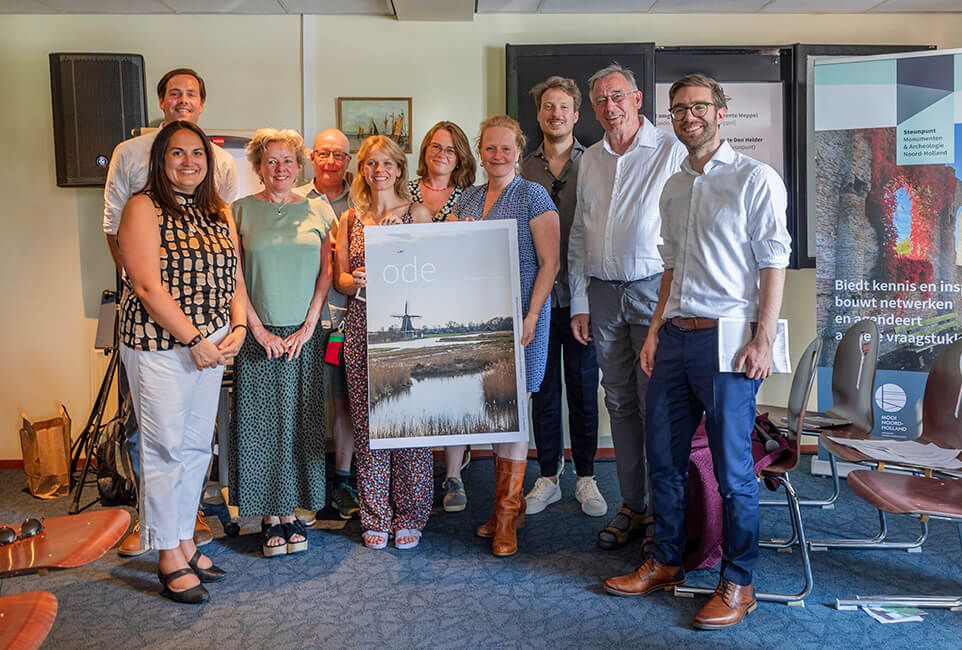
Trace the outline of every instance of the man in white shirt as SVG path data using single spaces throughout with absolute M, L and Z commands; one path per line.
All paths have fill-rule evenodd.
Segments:
M 111 255 L 115 263 L 118 273 L 122 273 L 123 267 L 117 242 L 117 234 L 123 209 L 130 197 L 144 189 L 149 168 L 149 153 L 160 129 L 125 141 L 116 146 L 110 160 L 104 193 L 104 209 L 103 228 Z M 163 126 L 178 119 L 196 123 L 204 108 L 206 89 L 203 79 L 192 69 L 179 68 L 170 71 L 161 78 L 157 86 L 159 105 L 164 114 Z M 238 184 L 236 166 L 233 157 L 212 143 L 215 161 L 209 168 L 213 169 L 216 189 L 223 200 L 229 204 L 235 200 Z M 129 415 L 127 424 L 127 447 L 131 458 L 132 468 L 139 484 L 140 469 L 139 454 L 140 435 L 132 409 L 127 409 Z M 148 550 L 140 543 L 140 530 L 138 521 L 132 531 L 121 544 L 118 551 L 122 556 L 130 557 L 140 555 Z M 204 545 L 213 538 L 199 511 L 194 537 L 196 545 Z M 119 372 L 119 392 L 122 399 L 127 395 L 126 372 Z
M 650 534 L 651 519 L 648 509 L 648 478 L 645 457 L 645 395 L 648 379 L 636 363 L 656 304 L 662 264 L 658 251 L 660 220 L 657 203 L 664 183 L 679 167 L 686 154 L 684 147 L 669 133 L 659 129 L 639 113 L 643 99 L 631 71 L 615 63 L 593 74 L 588 83 L 595 115 L 605 131 L 604 139 L 588 148 L 581 158 L 577 186 L 577 201 L 569 239 L 568 260 L 571 326 L 575 339 L 584 344 L 593 339 L 604 385 L 623 507 L 598 537 L 598 545 L 606 549 L 619 548 L 635 536 Z
M 697 73 L 680 78 L 670 87 L 670 110 L 674 131 L 690 153 L 681 170 L 666 183 L 661 199 L 664 270 L 658 304 L 640 359 L 643 370 L 651 375 L 647 399 L 649 459 L 656 532 L 653 552 L 635 572 L 605 581 L 605 590 L 618 595 L 641 595 L 683 583 L 687 470 L 692 438 L 703 413 L 719 491 L 723 500 L 723 557 L 719 586 L 694 619 L 695 628 L 716 629 L 733 626 L 756 607 L 751 576 L 758 557 L 758 488 L 754 473 L 751 437 L 755 417 L 756 393 L 761 381 L 772 373 L 772 347 L 792 243 L 786 229 L 787 194 L 783 181 L 771 167 L 736 151 L 719 136 L 727 99 L 717 81 Z M 717 321 L 721 317 L 744 318 L 754 323 L 754 337 L 736 355 L 735 372 L 719 372 Z
M 130 197 L 144 189 L 148 171 L 150 149 L 160 129 L 125 141 L 117 145 L 111 157 L 104 192 L 104 212 L 103 227 L 110 251 L 119 272 L 122 268 L 117 241 L 117 232 L 124 206 Z M 164 114 L 164 120 L 160 127 L 177 120 L 184 120 L 196 123 L 203 112 L 206 98 L 206 88 L 203 80 L 194 70 L 179 67 L 166 73 L 158 83 L 157 90 L 160 107 Z M 221 198 L 229 204 L 235 200 L 238 186 L 236 165 L 232 156 L 219 147 L 212 144 L 215 160 L 213 165 L 207 165 L 214 170 L 215 186 Z
M 348 137 L 337 129 L 331 128 L 321 131 L 315 138 L 310 156 L 314 172 L 314 180 L 295 189 L 306 198 L 319 198 L 329 202 L 338 218 L 350 207 L 350 184 L 345 176 L 351 160 Z M 326 365 L 334 409 L 332 438 L 334 444 L 335 468 L 331 504 L 342 519 L 350 519 L 359 515 L 356 493 L 349 480 L 353 450 L 353 432 L 348 405 L 347 381 L 343 361 L 337 366 Z M 336 330 L 342 326 L 346 310 L 347 298 L 332 287 L 321 315 L 322 328 L 329 331 Z M 296 508 L 295 514 L 304 524 L 310 526 L 316 521 L 317 512 Z M 332 257 L 337 234 L 337 220 L 330 230 Z

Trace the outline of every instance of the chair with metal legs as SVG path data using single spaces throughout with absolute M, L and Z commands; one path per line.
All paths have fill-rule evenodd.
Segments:
M 800 552 L 805 586 L 795 594 L 759 592 L 754 593 L 756 600 L 785 603 L 789 605 L 804 606 L 804 599 L 812 590 L 813 578 L 798 497 L 788 474 L 797 467 L 801 454 L 801 437 L 806 415 L 806 409 L 815 375 L 816 363 L 821 347 L 821 338 L 816 338 L 807 347 L 797 365 L 792 384 L 788 407 L 788 427 L 787 444 L 780 455 L 771 463 L 759 471 L 759 477 L 784 488 L 793 531 L 792 538 L 777 544 L 761 544 L 767 547 L 786 549 L 797 545 Z M 691 597 L 695 594 L 712 594 L 714 589 L 691 587 L 675 587 L 675 596 Z
M 956 403 L 957 397 L 953 378 L 960 373 L 959 356 L 962 352 L 962 341 L 958 341 L 944 348 L 936 359 L 927 379 L 923 399 L 923 422 L 917 441 L 924 444 L 928 443 L 947 448 L 954 448 L 957 443 L 953 428 L 956 424 L 951 412 L 945 411 L 946 401 L 950 407 Z M 920 518 L 921 531 L 915 540 L 894 542 L 886 540 L 887 528 L 886 509 L 879 507 L 880 531 L 874 538 L 863 540 L 836 538 L 810 541 L 810 546 L 813 550 L 836 549 L 889 549 L 919 552 L 928 535 L 927 518 Z M 880 470 L 886 467 L 903 470 L 910 473 L 932 475 L 931 471 L 907 461 L 896 462 L 875 458 L 835 440 L 831 440 L 827 436 L 857 440 L 869 439 L 868 435 L 842 431 L 836 433 L 826 432 L 821 435 L 827 450 L 848 462 L 854 462 Z
M 846 422 L 844 430 L 856 434 L 869 432 L 875 427 L 872 400 L 878 353 L 879 335 L 877 325 L 871 320 L 865 319 L 854 324 L 848 329 L 838 345 L 833 363 L 832 382 L 833 405 L 829 411 L 809 414 L 810 428 L 818 428 L 811 423 L 824 419 Z M 829 453 L 829 461 L 833 486 L 832 495 L 823 499 L 800 499 L 799 506 L 833 508 L 840 492 L 840 486 L 835 454 Z M 825 446 L 824 435 L 838 430 L 827 427 L 820 437 L 820 443 Z M 760 505 L 778 505 L 779 501 L 761 501 Z
M 930 519 L 945 520 L 957 523 L 962 544 L 962 479 L 946 476 L 935 476 L 934 470 L 928 469 L 921 475 L 909 475 L 858 469 L 850 473 L 847 481 L 857 495 L 878 509 L 889 513 L 914 516 L 924 523 Z M 962 449 L 962 339 L 948 346 L 939 354 L 927 379 L 923 403 L 923 429 L 919 439 L 949 449 Z M 962 612 L 962 596 L 898 596 L 857 597 L 852 600 L 836 600 L 838 609 L 853 609 L 868 604 L 946 608 Z

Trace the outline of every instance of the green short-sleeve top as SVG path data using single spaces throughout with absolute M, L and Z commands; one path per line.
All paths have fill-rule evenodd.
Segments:
M 248 293 L 254 310 L 264 324 L 274 326 L 294 326 L 304 322 L 321 268 L 321 247 L 335 219 L 332 208 L 323 200 L 308 199 L 292 203 L 275 203 L 263 201 L 251 195 L 234 202 L 232 208 L 243 251 L 243 270 Z

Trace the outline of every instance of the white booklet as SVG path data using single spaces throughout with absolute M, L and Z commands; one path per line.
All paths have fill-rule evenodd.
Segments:
M 751 340 L 754 335 L 752 322 L 746 319 L 734 318 L 720 318 L 718 322 L 718 359 L 720 372 L 735 372 L 734 364 L 738 353 Z M 778 319 L 775 339 L 773 345 L 773 373 L 792 373 L 789 352 L 789 346 L 788 323 L 786 319 Z

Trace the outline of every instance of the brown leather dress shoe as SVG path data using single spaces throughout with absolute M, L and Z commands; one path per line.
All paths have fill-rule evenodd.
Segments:
M 144 548 L 141 544 L 140 539 L 140 523 L 138 520 L 129 534 L 122 541 L 118 548 L 118 554 L 123 557 L 136 557 L 146 553 L 148 549 Z
M 621 596 L 636 596 L 650 593 L 659 590 L 666 590 L 685 583 L 684 570 L 679 566 L 670 566 L 663 564 L 650 555 L 640 567 L 632 573 L 622 576 L 607 579 L 604 584 L 605 590 L 609 593 Z
M 704 607 L 699 611 L 694 620 L 694 627 L 701 629 L 721 629 L 733 626 L 740 622 L 748 612 L 753 611 L 757 606 L 752 585 L 742 586 L 722 577 L 714 593 Z
M 198 510 L 193 536 L 194 546 L 201 547 L 211 542 L 213 538 L 213 534 L 209 526 L 204 520 L 204 514 L 202 510 Z

